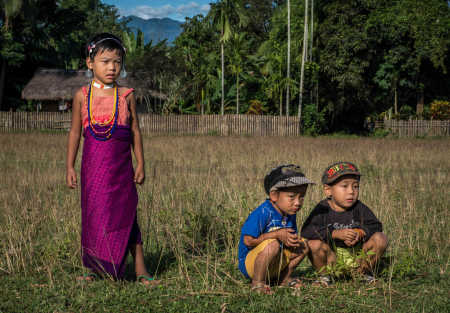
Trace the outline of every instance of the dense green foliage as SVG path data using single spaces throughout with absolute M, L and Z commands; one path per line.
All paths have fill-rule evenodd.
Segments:
M 217 1 L 211 4 L 211 9 L 207 16 L 200 15 L 185 19 L 182 33 L 171 46 L 165 43 L 143 45 L 142 33 L 135 38 L 125 26 L 126 21 L 119 22 L 116 8 L 103 4 L 98 0 L 43 0 L 3 0 L 0 20 L 2 72 L 6 70 L 7 83 L 2 110 L 21 107 L 20 91 L 37 67 L 53 67 L 70 69 L 83 67 L 82 45 L 93 33 L 105 30 L 119 34 L 131 49 L 128 58 L 129 69 L 146 73 L 142 74 L 150 88 L 164 92 L 169 97 L 166 102 L 147 107 L 153 113 L 248 113 L 253 110 L 250 103 L 260 103 L 260 114 L 298 114 L 300 75 L 303 45 L 305 0 L 291 0 L 290 78 L 287 78 L 287 16 L 286 1 L 253 0 Z M 395 117 L 410 107 L 411 114 L 428 112 L 432 100 L 449 100 L 450 80 L 449 68 L 450 28 L 450 13 L 449 2 L 445 0 L 416 1 L 412 0 L 308 0 L 310 9 L 308 24 L 309 35 L 303 92 L 303 119 L 306 132 L 315 133 L 337 130 L 360 131 L 367 116 L 376 116 L 392 108 Z M 286 112 L 286 88 L 290 86 L 289 112 Z

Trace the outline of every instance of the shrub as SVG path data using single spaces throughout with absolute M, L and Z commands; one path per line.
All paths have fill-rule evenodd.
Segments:
M 302 119 L 302 126 L 304 134 L 309 135 L 315 136 L 320 134 L 325 131 L 326 123 L 324 115 L 324 110 L 319 112 L 314 104 L 308 104 L 304 106 L 304 113 Z
M 264 107 L 264 105 L 261 101 L 254 99 L 252 100 L 250 100 L 249 104 L 250 104 L 248 109 L 246 113 L 247 114 L 257 115 L 261 115 L 267 112 L 267 108 Z
M 413 108 L 407 105 L 404 105 L 400 107 L 399 112 L 395 118 L 398 119 L 403 120 L 407 120 L 411 117 L 414 116 L 414 112 Z
M 442 120 L 449 120 L 450 118 L 450 101 L 438 100 L 434 100 L 431 104 L 430 110 L 431 116 L 433 119 Z
M 377 128 L 377 130 L 376 128 L 372 134 L 373 137 L 382 138 L 387 137 L 390 133 L 390 131 L 386 129 L 381 128 Z

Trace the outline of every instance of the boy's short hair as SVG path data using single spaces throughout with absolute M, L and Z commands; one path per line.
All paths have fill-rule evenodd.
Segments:
M 290 187 L 312 184 L 316 184 L 315 183 L 306 178 L 302 172 L 300 167 L 291 163 L 286 165 L 281 165 L 273 169 L 265 176 L 264 181 L 264 187 L 267 194 L 274 190 L 277 190 Z
M 332 164 L 326 168 L 323 174 L 321 179 L 323 184 L 330 185 L 334 183 L 337 179 L 345 175 L 351 175 L 356 176 L 359 181 L 361 174 L 359 170 L 356 165 L 350 162 L 341 161 Z

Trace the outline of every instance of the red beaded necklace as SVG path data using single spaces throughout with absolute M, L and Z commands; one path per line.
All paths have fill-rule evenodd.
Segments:
M 94 82 L 93 80 L 89 86 L 89 90 L 86 99 L 87 103 L 88 117 L 89 124 L 88 129 L 95 139 L 103 141 L 108 140 L 114 132 L 116 128 L 117 124 L 118 111 L 119 97 L 118 88 L 116 84 L 114 84 L 114 104 L 113 111 L 110 117 L 107 121 L 103 122 L 99 122 L 95 120 L 92 110 L 91 106 L 93 102 L 93 90 Z M 105 129 L 100 129 L 100 128 L 108 127 Z

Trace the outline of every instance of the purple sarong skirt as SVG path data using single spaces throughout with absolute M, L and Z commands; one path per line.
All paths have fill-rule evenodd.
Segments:
M 108 141 L 100 141 L 94 138 L 87 128 L 84 132 L 84 142 L 81 169 L 81 196 L 82 218 L 82 231 L 81 235 L 82 257 L 84 266 L 95 272 L 109 275 L 116 279 L 123 278 L 125 261 L 130 245 L 142 243 L 141 236 L 136 217 L 136 211 L 138 200 L 137 190 L 134 181 L 134 172 L 132 164 L 131 147 L 131 131 L 129 127 L 119 126 Z

